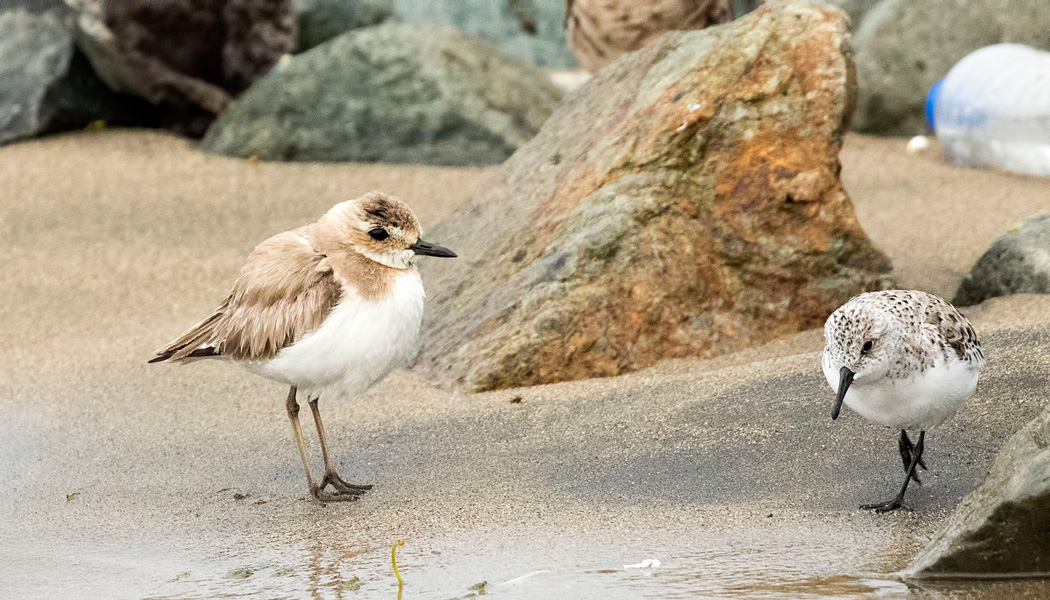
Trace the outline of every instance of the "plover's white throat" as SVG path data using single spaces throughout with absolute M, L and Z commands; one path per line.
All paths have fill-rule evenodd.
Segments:
M 212 314 L 161 349 L 150 362 L 179 361 L 212 357 L 230 360 L 251 372 L 291 386 L 286 405 L 312 497 L 320 501 L 355 499 L 372 486 L 346 483 L 334 470 L 318 408 L 318 400 L 362 393 L 400 364 L 410 359 L 416 348 L 423 310 L 424 290 L 414 263 L 416 255 L 456 257 L 451 250 L 420 240 L 421 228 L 411 209 L 395 198 L 375 192 L 335 206 L 315 223 L 277 235 L 259 244 L 248 258 L 228 297 Z M 311 477 L 298 417 L 298 394 L 305 395 L 312 410 L 323 453 L 325 474 L 319 485 Z M 325 491 L 330 484 L 335 493 Z
M 950 304 L 937 296 L 921 291 L 896 290 L 866 293 L 853 298 L 830 316 L 825 325 L 825 346 L 822 359 L 823 372 L 829 384 L 837 393 L 832 418 L 837 418 L 843 403 L 870 420 L 900 430 L 899 448 L 906 475 L 898 495 L 888 502 L 863 506 L 881 512 L 900 508 L 910 479 L 919 480 L 915 472 L 918 466 L 926 467 L 922 457 L 926 431 L 951 418 L 972 394 L 985 361 L 979 340 L 967 319 Z M 920 431 L 918 441 L 913 445 L 907 434 L 908 429 Z

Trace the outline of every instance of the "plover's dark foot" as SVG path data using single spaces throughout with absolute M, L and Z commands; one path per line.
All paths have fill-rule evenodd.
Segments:
M 884 513 L 899 510 L 905 510 L 909 511 L 912 509 L 905 507 L 899 498 L 895 498 L 887 502 L 862 505 L 860 508 L 866 510 L 871 510 L 877 513 Z
M 360 498 L 360 492 L 356 493 L 343 493 L 339 492 L 331 493 L 327 492 L 322 488 L 318 486 L 313 486 L 310 491 L 313 499 L 323 505 L 329 502 L 344 502 L 355 501 Z
M 323 490 L 327 485 L 331 485 L 336 491 L 342 494 L 356 495 L 360 495 L 374 487 L 372 485 L 362 484 L 352 484 L 345 481 L 334 471 L 327 471 L 320 485 Z

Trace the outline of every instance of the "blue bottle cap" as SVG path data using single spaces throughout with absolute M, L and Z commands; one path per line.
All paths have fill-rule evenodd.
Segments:
M 925 104 L 925 115 L 930 127 L 936 131 L 935 114 L 936 103 L 937 103 L 944 80 L 944 78 L 940 78 L 932 87 L 928 93 Z

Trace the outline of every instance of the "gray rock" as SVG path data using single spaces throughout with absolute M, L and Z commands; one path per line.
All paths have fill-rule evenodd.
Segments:
M 394 0 L 297 0 L 294 5 L 298 18 L 299 31 L 296 51 L 301 53 L 341 34 L 351 30 L 380 24 L 392 17 L 394 13 Z
M 1050 575 L 1050 408 L 1009 439 L 1000 452 L 984 482 L 961 502 L 942 528 L 912 562 L 909 572 L 918 577 L 973 575 L 991 576 Z
M 1019 293 L 1050 293 L 1050 215 L 1036 215 L 1027 218 L 1022 223 L 994 241 L 990 248 L 975 263 L 970 274 L 962 283 L 953 300 L 953 304 L 965 306 L 979 303 L 989 298 Z
M 56 13 L 33 14 L 25 10 L 15 10 L 0 14 L 0 83 L 0 143 L 36 135 L 47 129 L 48 111 L 45 99 L 50 89 L 60 82 L 68 68 L 72 52 L 72 41 L 69 32 Z
M 21 8 L 0 13 L 0 144 L 50 132 L 82 127 L 93 121 L 100 120 L 118 124 L 145 124 L 153 121 L 150 108 L 134 99 L 113 93 L 95 76 L 86 58 L 75 50 L 70 25 L 61 10 L 29 11 Z
M 276 160 L 292 160 L 420 163 L 440 165 L 482 165 L 502 162 L 535 134 L 560 101 L 560 94 L 542 71 L 519 60 L 498 56 L 490 45 L 448 26 L 414 26 L 389 24 L 351 32 L 289 59 L 252 87 L 217 120 L 202 142 L 207 150 L 220 154 Z
M 894 135 L 910 135 L 927 133 L 929 129 L 924 113 L 925 98 L 930 88 L 969 52 L 988 45 L 1003 42 L 1016 42 L 1045 49 L 1050 48 L 1050 12 L 1043 3 L 1023 0 L 884 0 L 868 13 L 857 31 L 854 42 L 860 91 L 852 125 L 857 131 Z
M 731 2 L 735 17 L 738 18 L 754 10 L 758 6 L 762 4 L 762 0 L 732 0 Z
M 564 26 L 565 0 L 394 0 L 396 19 L 404 23 L 453 25 L 465 32 L 485 39 L 493 44 L 500 53 L 521 58 L 538 66 L 554 68 L 572 68 L 577 64 L 566 44 Z

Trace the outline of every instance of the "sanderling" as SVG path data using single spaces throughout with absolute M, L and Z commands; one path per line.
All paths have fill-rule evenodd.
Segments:
M 419 274 L 414 265 L 416 255 L 456 257 L 451 250 L 420 240 L 421 228 L 412 210 L 395 198 L 375 192 L 334 206 L 315 223 L 276 235 L 259 244 L 248 258 L 227 298 L 212 314 L 161 349 L 150 362 L 179 361 L 212 357 L 229 360 L 256 374 L 291 386 L 285 403 L 311 494 L 317 501 L 353 500 L 372 486 L 346 483 L 336 472 L 329 455 L 325 433 L 318 408 L 318 400 L 362 393 L 414 354 L 420 328 L 425 294 Z M 321 444 L 326 473 L 318 486 L 311 476 L 299 421 L 297 394 L 307 397 Z M 334 494 L 324 491 L 331 484 Z
M 822 367 L 828 383 L 837 393 L 831 418 L 837 418 L 843 402 L 864 417 L 900 431 L 899 448 L 906 475 L 897 497 L 889 501 L 861 507 L 883 512 L 900 509 L 909 481 L 919 482 L 916 466 L 926 467 L 922 457 L 926 431 L 950 419 L 974 391 L 985 360 L 980 343 L 968 320 L 950 304 L 937 296 L 921 291 L 895 290 L 860 294 L 838 309 L 826 321 Z M 908 429 L 919 430 L 918 442 L 913 445 L 907 434 Z

